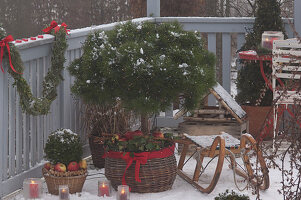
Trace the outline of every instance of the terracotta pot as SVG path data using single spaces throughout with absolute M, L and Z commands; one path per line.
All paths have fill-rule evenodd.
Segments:
M 242 108 L 246 111 L 247 115 L 247 119 L 249 120 L 249 132 L 253 137 L 257 139 L 260 133 L 260 131 L 265 122 L 265 120 L 268 116 L 268 115 L 272 108 L 273 110 L 272 106 L 242 106 Z M 273 129 L 271 129 L 271 131 L 263 138 L 265 139 L 269 139 L 273 137 Z

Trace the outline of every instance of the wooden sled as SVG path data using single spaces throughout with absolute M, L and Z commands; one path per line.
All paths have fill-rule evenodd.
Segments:
M 269 188 L 269 175 L 268 170 L 261 151 L 257 147 L 256 142 L 252 136 L 248 134 L 243 134 L 240 141 L 232 136 L 226 133 L 222 133 L 221 135 L 207 136 L 190 136 L 185 134 L 185 138 L 175 141 L 183 145 L 182 152 L 178 163 L 178 167 L 177 172 L 179 176 L 192 185 L 200 191 L 204 193 L 211 193 L 214 189 L 218 181 L 221 174 L 224 162 L 225 157 L 230 157 L 231 162 L 230 167 L 236 174 L 242 177 L 251 184 L 256 187 L 262 190 L 265 190 Z M 198 182 L 201 174 L 203 174 L 205 169 L 203 165 L 203 158 L 208 157 L 212 158 L 217 157 L 218 159 L 216 167 L 215 172 L 208 186 L 203 186 Z M 186 164 L 185 160 L 187 155 L 188 149 L 190 145 L 196 145 L 196 151 L 195 149 L 197 163 L 196 164 L 195 170 L 192 178 L 186 174 L 183 170 L 184 165 Z M 262 173 L 261 178 L 256 176 L 256 174 L 252 168 L 252 164 L 249 156 L 252 152 L 257 156 L 257 160 L 260 165 L 261 173 Z M 238 155 L 239 153 L 242 157 L 244 164 L 245 170 L 238 169 L 235 159 L 235 155 Z

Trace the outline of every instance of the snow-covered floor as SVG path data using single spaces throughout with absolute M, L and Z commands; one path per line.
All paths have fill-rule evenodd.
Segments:
M 248 195 L 252 200 L 256 198 L 256 196 L 252 194 L 252 189 L 250 188 L 241 192 L 238 191 L 233 181 L 233 171 L 229 169 L 227 160 L 225 160 L 223 169 L 218 183 L 212 193 L 208 194 L 201 193 L 192 186 L 186 182 L 181 178 L 178 175 L 171 190 L 159 193 L 150 193 L 144 194 L 130 193 L 130 199 L 133 200 L 200 200 L 198 199 L 206 200 L 213 200 L 220 193 L 225 192 L 226 189 L 233 190 L 238 193 Z M 97 197 L 97 182 L 99 178 L 104 177 L 104 169 L 99 170 L 91 169 L 88 176 L 83 188 L 83 192 L 79 194 L 72 194 L 70 200 L 85 199 L 87 200 L 106 199 L 116 200 L 116 191 L 113 190 L 113 195 L 110 197 Z M 282 199 L 282 197 L 277 190 L 281 188 L 281 174 L 278 170 L 270 169 L 270 188 L 266 191 L 261 191 L 261 199 L 268 200 L 275 200 Z M 206 181 L 211 172 L 213 173 L 215 166 L 217 160 L 215 158 L 208 166 L 206 172 L 204 175 L 205 180 L 201 178 L 202 184 L 206 184 Z M 185 165 L 184 170 L 192 175 L 194 171 L 195 164 L 195 160 L 192 159 Z M 58 196 L 49 195 L 45 193 L 43 199 L 50 200 L 58 199 Z M 13 199 L 23 200 L 22 192 Z M 245 182 L 239 182 L 238 185 L 241 189 L 245 186 Z M 47 190 L 46 184 L 44 184 L 44 194 Z M 242 179 L 238 177 L 238 182 Z M 176 155 L 177 159 L 180 157 Z

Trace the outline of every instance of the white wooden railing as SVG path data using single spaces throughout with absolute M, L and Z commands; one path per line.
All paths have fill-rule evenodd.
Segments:
M 53 103 L 49 114 L 45 116 L 30 116 L 22 113 L 19 103 L 19 97 L 15 89 L 12 84 L 14 82 L 8 73 L 0 73 L 0 198 L 21 187 L 25 177 L 41 177 L 41 168 L 43 164 L 43 149 L 49 133 L 59 128 L 68 128 L 81 135 L 82 141 L 86 143 L 86 136 L 81 127 L 81 102 L 71 94 L 70 88 L 74 80 L 65 69 L 63 73 L 64 80 L 58 88 L 58 97 Z M 149 21 L 156 23 L 178 20 L 186 30 L 195 30 L 208 34 L 208 49 L 212 52 L 216 53 L 216 33 L 222 33 L 222 52 L 223 80 L 222 84 L 226 90 L 230 91 L 230 63 L 232 59 L 231 50 L 231 34 L 237 33 L 237 49 L 239 49 L 244 42 L 246 28 L 251 28 L 254 21 L 254 18 L 211 18 L 195 17 L 191 18 L 159 17 L 153 18 L 144 18 L 132 20 L 136 22 Z M 30 85 L 34 95 L 41 96 L 43 78 L 50 66 L 50 55 L 53 36 L 49 35 L 45 35 L 43 39 L 16 44 L 18 48 L 25 66 L 24 76 Z M 82 52 L 81 47 L 87 36 L 90 32 L 98 29 L 107 30 L 112 29 L 117 23 L 90 27 L 76 30 L 72 30 L 68 36 L 68 48 L 66 54 L 66 61 L 65 66 L 67 66 L 75 59 L 81 56 Z M 165 112 L 165 117 L 157 117 L 157 126 L 176 126 L 179 122 L 172 119 L 173 113 L 172 105 L 170 110 Z M 287 33 L 291 38 L 292 32 L 289 28 L 286 20 L 284 20 Z M 87 146 L 85 144 L 85 153 L 89 154 Z

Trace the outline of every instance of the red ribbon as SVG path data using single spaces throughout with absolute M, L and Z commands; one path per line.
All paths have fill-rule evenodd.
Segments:
M 134 153 L 134 157 L 131 157 L 129 152 L 124 153 L 122 152 L 114 152 L 110 151 L 105 153 L 103 157 L 104 158 L 108 157 L 111 158 L 121 158 L 126 161 L 127 165 L 123 175 L 122 182 L 123 185 L 126 185 L 126 179 L 125 181 L 126 172 L 135 160 L 136 161 L 135 168 L 135 179 L 137 182 L 141 182 L 141 180 L 139 177 L 140 169 L 140 165 L 143 164 L 143 165 L 147 163 L 147 160 L 157 158 L 163 158 L 168 157 L 174 154 L 174 151 L 175 147 L 173 144 L 173 146 L 163 149 L 159 151 L 150 152 Z
M 55 31 L 56 34 L 60 29 L 60 27 L 64 27 L 66 34 L 68 34 L 68 32 L 66 28 L 67 28 L 67 25 L 64 23 L 63 23 L 59 26 L 57 22 L 54 20 L 53 20 L 50 25 L 50 26 L 44 29 L 43 28 L 43 32 L 47 33 L 47 34 L 51 32 L 52 29 L 56 30 Z
M 10 42 L 14 41 L 13 37 L 10 35 L 8 35 L 8 36 L 1 40 L 0 43 L 1 50 L 0 55 L 0 64 L 2 72 L 4 73 L 4 70 L 2 66 L 2 61 L 4 52 L 4 48 L 6 47 L 8 52 L 9 59 L 9 63 L 12 70 L 16 73 L 20 74 L 22 73 L 17 72 L 14 68 L 12 64 L 11 59 L 10 51 L 9 42 Z

